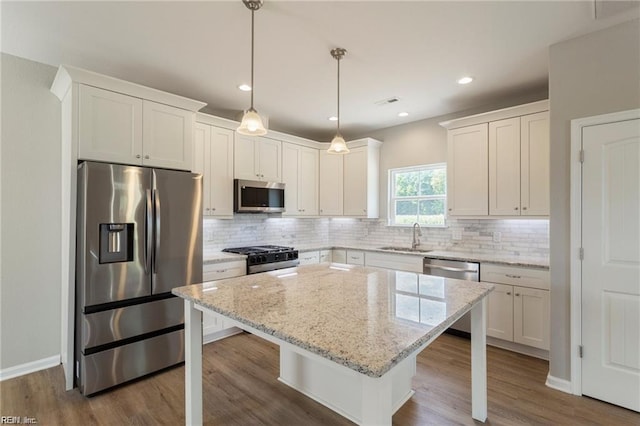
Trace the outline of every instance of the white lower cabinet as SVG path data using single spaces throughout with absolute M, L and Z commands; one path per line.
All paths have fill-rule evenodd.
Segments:
M 348 250 L 350 249 L 346 250 L 346 261 L 345 263 L 349 264 L 365 266 L 365 254 L 363 251 L 353 250 Z
M 332 262 L 332 250 L 320 250 L 319 254 L 320 260 L 319 258 L 320 263 Z
M 344 249 L 334 249 L 331 251 L 332 257 L 332 262 L 346 264 L 347 262 L 347 257 L 346 250 Z
M 320 252 L 318 251 L 309 251 L 300 253 L 298 258 L 301 266 L 305 265 L 316 264 L 320 263 Z
M 246 275 L 246 260 L 230 261 L 203 265 L 203 281 L 205 282 L 218 280 Z M 209 343 L 241 332 L 241 329 L 229 325 L 221 318 L 203 313 L 202 319 L 203 333 L 203 343 Z
M 525 345 L 544 350 L 549 350 L 550 333 L 549 306 L 549 272 L 545 270 L 503 266 L 487 264 L 481 264 L 481 281 L 495 284 L 495 290 L 488 296 L 487 317 L 487 335 L 493 337 L 507 341 Z

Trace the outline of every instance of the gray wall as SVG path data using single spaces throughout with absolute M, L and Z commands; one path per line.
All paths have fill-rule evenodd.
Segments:
M 570 380 L 570 230 L 571 222 L 569 201 L 570 197 L 570 120 L 640 107 L 640 21 L 634 20 L 625 23 L 551 46 L 550 51 L 550 69 L 549 92 L 550 96 L 551 182 L 550 246 L 551 262 L 551 335 L 550 374 L 557 378 Z
M 61 170 L 61 103 L 49 90 L 57 68 L 8 55 L 1 54 L 1 166 L 0 173 L 2 198 L 0 222 L 1 261 L 0 284 L 0 370 L 60 354 L 60 329 L 61 283 L 60 254 L 61 220 L 60 216 Z

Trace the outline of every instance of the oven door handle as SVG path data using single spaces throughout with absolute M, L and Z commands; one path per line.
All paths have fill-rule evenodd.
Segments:
M 477 273 L 478 271 L 474 269 L 468 269 L 458 268 L 443 266 L 429 264 L 425 264 L 424 267 L 427 268 L 444 270 L 454 272 L 460 272 Z

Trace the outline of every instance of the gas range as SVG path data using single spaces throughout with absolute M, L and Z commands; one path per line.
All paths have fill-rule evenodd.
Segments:
M 251 274 L 298 266 L 299 262 L 298 251 L 291 247 L 271 245 L 263 245 L 259 246 L 241 247 L 224 249 L 221 251 L 232 253 L 247 255 L 247 274 Z

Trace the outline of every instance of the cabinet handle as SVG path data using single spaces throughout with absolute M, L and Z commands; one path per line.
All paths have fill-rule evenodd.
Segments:
M 522 210 L 527 210 L 527 207 L 523 207 Z
M 511 295 L 511 292 L 508 292 L 505 294 L 510 295 Z
M 256 177 L 260 177 L 260 174 L 256 174 Z
M 518 275 L 506 274 L 505 273 L 506 277 L 512 278 L 519 279 L 522 277 Z
M 204 209 L 207 211 L 208 211 L 211 209 L 209 208 Z
M 222 269 L 224 270 L 216 270 L 216 273 L 224 273 L 228 271 L 227 269 Z
M 141 157 L 140 153 L 139 155 L 138 153 L 135 157 L 138 159 L 142 158 Z
M 368 211 L 365 209 L 363 209 L 363 212 L 365 213 Z
M 518 207 L 516 207 L 513 209 L 517 211 L 518 209 Z
M 149 155 L 145 155 L 144 159 L 145 158 L 146 159 L 150 159 L 150 156 Z
M 214 211 L 217 209 L 215 208 L 210 209 L 213 211 Z
M 520 295 L 520 293 L 515 293 L 515 296 L 519 297 Z
M 448 211 L 452 211 L 452 208 L 448 208 Z

